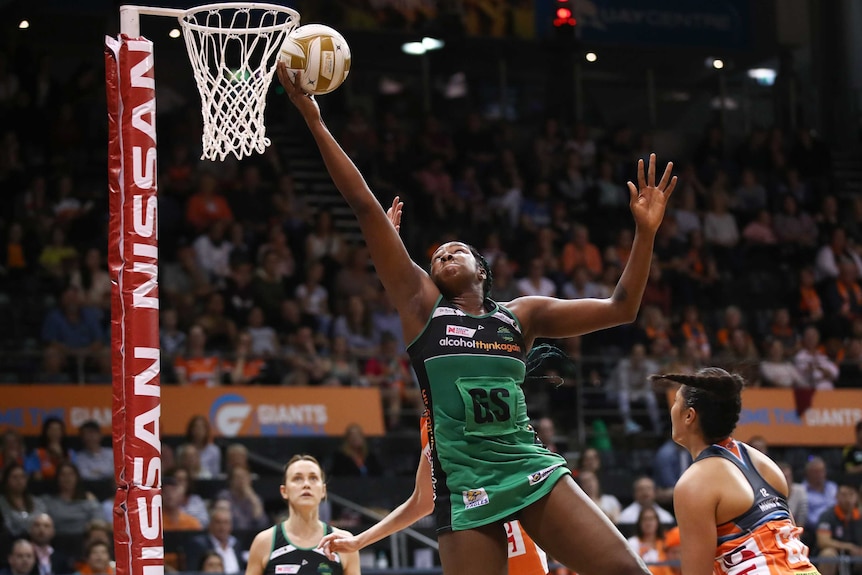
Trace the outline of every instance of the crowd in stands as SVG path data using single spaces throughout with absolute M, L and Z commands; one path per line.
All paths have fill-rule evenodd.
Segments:
M 845 198 L 829 185 L 829 149 L 807 128 L 792 134 L 756 127 L 742 142 L 727 142 L 721 128 L 712 125 L 687 157 L 676 158 L 680 183 L 656 242 L 653 272 L 638 323 L 562 345 L 577 356 L 602 358 L 597 367 L 604 387 L 620 391 L 622 412 L 642 381 L 625 373 L 643 356 L 649 369 L 717 364 L 743 372 L 750 384 L 823 389 L 859 386 L 862 356 L 862 257 L 862 198 Z M 345 238 L 329 209 L 315 204 L 277 143 L 265 154 L 239 163 L 213 164 L 195 160 L 198 134 L 181 126 L 165 130 L 159 185 L 161 322 L 164 384 L 372 385 L 386 390 L 389 412 L 415 405 L 415 383 L 406 366 L 398 319 L 377 281 L 364 246 Z M 439 242 L 455 236 L 475 244 L 494 267 L 496 299 L 505 301 L 526 293 L 572 298 L 608 296 L 626 261 L 633 232 L 624 182 L 632 176 L 635 162 L 653 149 L 651 133 L 626 127 L 564 126 L 553 118 L 523 126 L 470 114 L 466 118 L 426 117 L 419 121 L 387 111 L 372 120 L 357 109 L 337 131 L 344 145 L 385 205 L 397 194 L 406 202 L 404 238 L 420 263 Z M 7 68 L 0 114 L 6 127 L 0 146 L 0 180 L 13 208 L 0 224 L 4 244 L 0 258 L 7 308 L 13 324 L 5 349 L 35 353 L 3 358 L 4 379 L 30 382 L 109 381 L 110 279 L 106 271 L 107 195 L 104 184 L 104 130 L 84 124 L 98 109 L 101 98 L 85 98 L 98 83 L 91 69 L 67 87 L 57 86 L 46 68 Z M 34 131 L 10 120 L 22 116 L 42 116 L 47 137 L 33 138 Z
M 626 432 L 634 434 L 647 425 L 656 436 L 666 433 L 666 414 L 645 376 L 660 371 L 690 372 L 704 365 L 718 365 L 743 374 L 750 385 L 826 390 L 862 386 L 862 198 L 846 196 L 831 183 L 829 149 L 812 131 L 756 127 L 740 141 L 731 141 L 717 125 L 709 125 L 684 157 L 674 158 L 680 181 L 656 242 L 653 267 L 637 323 L 557 343 L 572 361 L 562 374 L 593 393 L 591 401 L 615 408 Z M 297 176 L 278 140 L 260 157 L 216 164 L 198 161 L 199 135 L 193 108 L 160 116 L 159 213 L 162 384 L 191 386 L 250 385 L 373 386 L 381 389 L 389 429 L 414 429 L 420 403 L 397 316 L 370 266 L 367 250 L 337 226 L 337 211 L 315 202 L 308 182 Z M 394 112 L 395 106 L 374 116 L 357 108 L 336 127 L 336 134 L 385 206 L 398 194 L 406 203 L 401 234 L 420 264 L 440 242 L 455 238 L 473 243 L 494 268 L 493 298 L 503 302 L 527 293 L 573 298 L 610 296 L 629 254 L 633 230 L 624 182 L 633 177 L 635 162 L 653 150 L 652 133 L 625 126 L 565 125 L 554 118 L 516 122 L 438 113 L 419 118 Z M 82 65 L 65 85 L 58 82 L 48 59 L 0 52 L 0 184 L 11 206 L 0 217 L 0 308 L 4 322 L 0 369 L 4 383 L 110 383 L 110 281 L 106 263 L 107 211 L 104 92 L 100 69 Z M 112 476 L 111 456 L 95 424 L 80 427 L 80 450 L 66 447 L 61 421 L 48 424 L 35 450 L 26 454 L 11 433 L 4 436 L 1 511 L 7 536 L 30 538 L 15 544 L 8 558 L 13 575 L 23 575 L 28 556 L 42 575 L 104 573 L 106 505 L 84 491 L 82 481 Z M 274 519 L 263 506 L 241 444 L 220 449 L 207 439 L 205 418 L 191 422 L 189 437 L 165 465 L 165 525 L 206 532 L 225 547 L 232 547 L 231 530 L 257 530 Z M 674 479 L 639 478 L 625 508 L 602 491 L 600 458 L 577 469 L 580 483 L 616 523 L 625 519 L 643 556 L 659 549 L 662 529 L 673 524 L 667 505 Z M 805 464 L 805 481 L 792 493 L 812 545 L 826 553 L 837 532 L 827 536 L 825 524 L 858 519 L 854 494 L 827 479 L 824 461 L 813 459 Z M 53 567 L 49 540 L 68 529 L 87 539 L 77 566 Z M 366 475 L 381 472 L 381 463 L 347 440 L 337 465 Z M 572 398 L 563 385 L 534 417 L 550 416 L 565 428 Z M 208 502 L 195 495 L 193 484 L 223 477 L 225 488 Z M 657 473 L 683 464 L 671 444 L 658 451 Z M 200 568 L 219 561 L 201 550 L 186 567 Z M 286 102 L 273 99 L 273 122 L 285 122 Z M 50 496 L 31 495 L 27 481 L 53 486 Z M 851 452 L 859 472 L 862 437 Z M 633 416 L 633 403 L 645 406 L 646 419 Z M 224 571 L 236 566 L 220 552 Z

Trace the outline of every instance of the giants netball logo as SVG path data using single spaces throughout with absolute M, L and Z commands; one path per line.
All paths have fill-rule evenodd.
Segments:
M 227 394 L 218 398 L 212 405 L 209 416 L 210 420 L 219 434 L 226 437 L 233 437 L 237 436 L 251 413 L 252 408 L 243 397 L 235 394 Z

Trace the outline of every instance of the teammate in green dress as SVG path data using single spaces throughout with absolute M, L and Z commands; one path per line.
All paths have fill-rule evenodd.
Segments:
M 501 305 L 488 297 L 492 281 L 487 264 L 475 248 L 460 242 L 448 242 L 434 251 L 429 272 L 412 261 L 398 234 L 362 176 L 324 124 L 314 98 L 302 92 L 282 63 L 278 66 L 278 77 L 311 131 L 333 181 L 356 215 L 379 277 L 401 319 L 403 333 L 431 423 L 429 433 L 440 557 L 445 574 L 498 575 L 507 569 L 507 538 L 503 525 L 507 519 L 517 519 L 536 543 L 555 559 L 582 575 L 649 574 L 614 526 L 573 481 L 562 458 L 545 449 L 528 424 L 522 385 L 526 371 L 526 355 L 536 338 L 566 338 L 630 322 L 635 320 L 650 268 L 655 235 L 676 182 L 670 163 L 656 185 L 655 156 L 651 155 L 647 169 L 638 162 L 638 185 L 628 182 L 636 230 L 630 258 L 611 298 L 567 300 L 529 295 Z

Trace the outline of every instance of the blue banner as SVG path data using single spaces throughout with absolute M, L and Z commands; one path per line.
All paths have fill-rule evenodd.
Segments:
M 648 45 L 696 46 L 735 49 L 743 49 L 749 46 L 751 21 L 749 0 L 655 0 L 648 2 L 641 0 L 574 0 L 574 9 L 579 37 L 585 42 Z

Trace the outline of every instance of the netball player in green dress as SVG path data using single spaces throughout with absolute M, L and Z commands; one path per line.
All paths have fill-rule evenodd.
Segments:
M 546 450 L 530 427 L 521 386 L 526 372 L 525 357 L 536 338 L 566 338 L 630 322 L 636 318 L 651 262 L 654 239 L 676 181 L 670 163 L 656 185 L 654 154 L 650 157 L 648 169 L 639 161 L 637 186 L 628 182 L 636 231 L 628 263 L 611 298 L 571 300 L 532 296 L 518 298 L 503 305 L 488 298 L 490 280 L 487 265 L 475 249 L 461 242 L 447 242 L 434 252 L 429 272 L 411 260 L 397 232 L 363 178 L 326 127 L 315 100 L 300 90 L 282 63 L 278 67 L 279 78 L 309 128 L 335 184 L 356 215 L 379 278 L 400 315 L 404 337 L 430 421 L 429 439 L 440 557 L 445 574 L 498 575 L 507 571 L 507 540 L 503 522 L 517 518 L 530 537 L 553 558 L 582 575 L 649 574 L 608 519 L 574 483 L 562 457 Z

